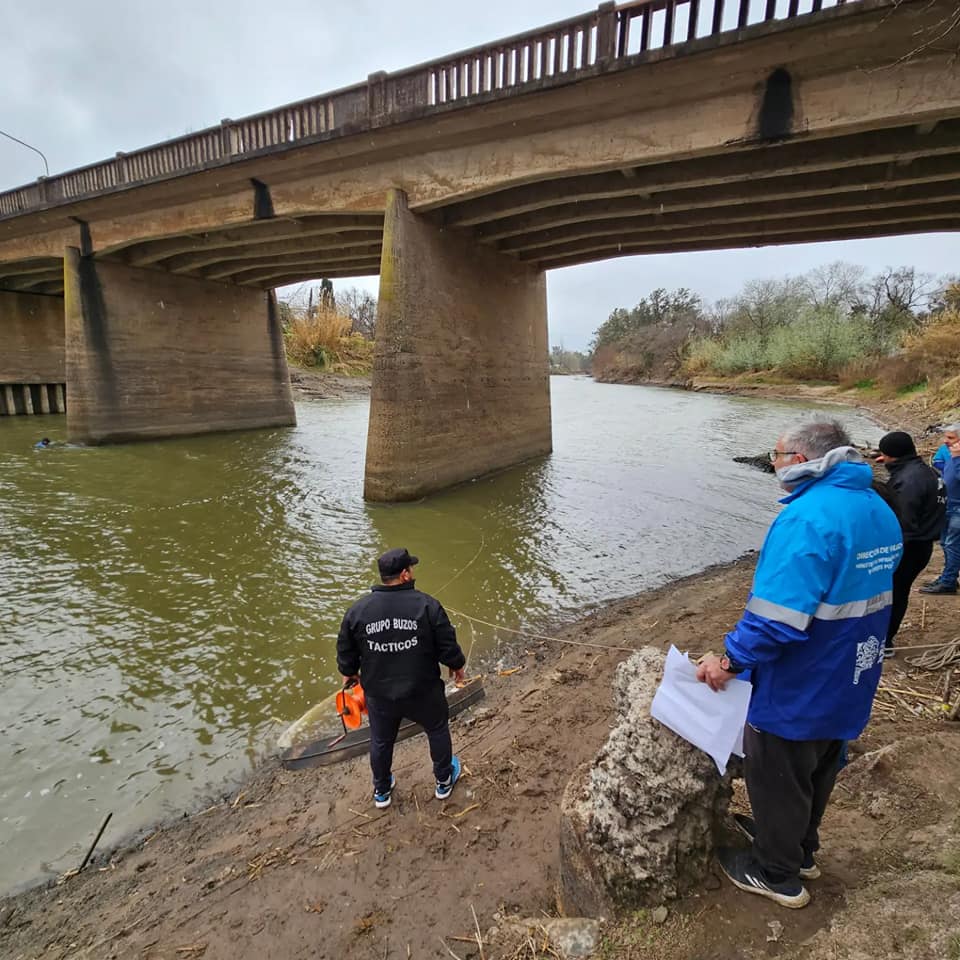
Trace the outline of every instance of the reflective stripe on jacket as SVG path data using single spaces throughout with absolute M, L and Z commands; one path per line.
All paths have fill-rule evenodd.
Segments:
M 756 728 L 790 740 L 856 739 L 867 723 L 879 679 L 892 598 L 892 577 L 902 553 L 902 535 L 896 515 L 871 488 L 872 472 L 866 463 L 843 461 L 802 483 L 781 501 L 786 507 L 769 528 L 758 562 L 752 590 L 744 615 L 726 638 L 726 647 L 733 660 L 750 669 L 754 688 L 747 720 Z

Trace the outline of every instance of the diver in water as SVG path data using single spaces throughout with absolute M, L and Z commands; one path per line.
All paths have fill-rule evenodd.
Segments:
M 52 441 L 48 438 L 44 437 L 39 441 L 35 445 L 35 449 L 44 449 L 52 445 Z

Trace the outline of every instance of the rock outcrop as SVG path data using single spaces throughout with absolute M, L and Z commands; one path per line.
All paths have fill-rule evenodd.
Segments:
M 704 880 L 713 850 L 715 829 L 726 813 L 730 795 L 730 774 L 721 779 L 711 759 L 652 718 L 649 709 L 662 673 L 664 654 L 646 647 L 618 666 L 613 684 L 617 719 L 609 738 L 593 763 L 577 770 L 564 792 L 561 810 L 561 880 L 560 899 L 566 914 L 607 917 L 624 908 L 656 905 L 685 894 Z

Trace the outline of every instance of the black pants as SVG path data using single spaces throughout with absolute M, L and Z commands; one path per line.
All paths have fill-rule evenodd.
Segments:
M 452 745 L 449 727 L 449 710 L 442 681 L 438 678 L 435 684 L 431 684 L 415 696 L 402 699 L 366 696 L 366 704 L 371 734 L 370 759 L 375 791 L 382 792 L 389 789 L 395 741 L 402 719 L 409 719 L 421 725 L 427 735 L 435 777 L 438 782 L 447 780 L 452 772 Z
M 753 855 L 774 882 L 797 877 L 804 859 L 819 848 L 818 829 L 837 776 L 842 740 L 791 741 L 766 732 L 758 731 L 748 724 L 744 732 L 745 777 L 756 827 Z
M 908 607 L 910 590 L 917 577 L 929 563 L 933 549 L 933 541 L 905 541 L 900 563 L 893 575 L 893 597 L 891 617 L 886 638 L 886 647 L 893 648 L 893 642 Z

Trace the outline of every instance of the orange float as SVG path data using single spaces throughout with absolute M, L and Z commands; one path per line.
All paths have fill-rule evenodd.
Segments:
M 367 713 L 363 688 L 359 683 L 353 683 L 336 694 L 336 706 L 337 712 L 346 730 L 356 730 L 360 728 L 363 716 Z

